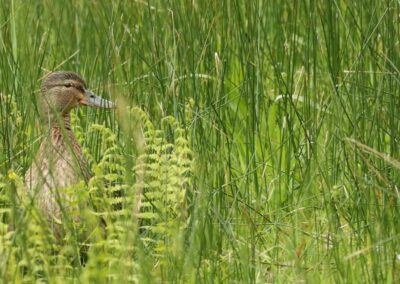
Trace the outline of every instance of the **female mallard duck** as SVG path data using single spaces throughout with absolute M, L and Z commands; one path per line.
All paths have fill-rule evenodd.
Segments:
M 90 179 L 90 172 L 80 146 L 71 128 L 70 121 L 70 111 L 74 108 L 80 105 L 84 105 L 93 107 L 110 108 L 114 107 L 112 103 L 97 96 L 87 89 L 85 81 L 80 76 L 73 72 L 68 72 L 63 71 L 50 73 L 43 82 L 41 87 L 42 97 L 42 109 L 45 120 L 50 129 L 48 135 L 42 143 L 38 153 L 31 166 L 28 170 L 25 176 L 25 182 L 38 207 L 44 216 L 54 225 L 60 222 L 62 215 L 62 208 L 60 200 L 60 195 L 57 189 L 66 188 L 75 184 L 82 180 L 86 182 Z M 58 231 L 55 235 L 59 235 Z

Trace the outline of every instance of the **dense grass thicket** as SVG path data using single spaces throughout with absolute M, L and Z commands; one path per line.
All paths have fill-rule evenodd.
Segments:
M 299 283 L 399 283 L 400 277 L 400 1 L 230 0 L 169 0 L 62 1 L 0 0 L 0 282 L 103 283 Z M 80 208 L 81 224 L 65 223 L 65 237 L 62 242 L 55 240 L 26 191 L 23 178 L 44 136 L 38 113 L 38 95 L 43 76 L 53 70 L 71 70 L 81 74 L 96 93 L 117 103 L 118 109 L 111 111 L 82 108 L 73 111 L 74 131 L 81 143 L 94 175 L 87 185 L 83 182 L 62 191 L 77 204 L 91 204 Z M 104 230 L 98 223 L 100 216 L 108 223 Z M 82 247 L 86 247 L 86 261 L 82 261 Z

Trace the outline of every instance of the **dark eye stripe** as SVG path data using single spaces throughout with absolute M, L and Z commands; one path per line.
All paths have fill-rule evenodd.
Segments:
M 58 87 L 63 87 L 70 88 L 72 87 L 84 93 L 85 92 L 85 88 L 84 87 L 80 85 L 76 86 L 70 83 L 66 83 L 64 84 L 50 84 L 47 86 L 51 88 Z

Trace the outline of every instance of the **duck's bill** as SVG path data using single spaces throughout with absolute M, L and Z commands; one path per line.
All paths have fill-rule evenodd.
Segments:
M 115 108 L 115 106 L 112 102 L 102 98 L 96 95 L 92 92 L 88 90 L 85 91 L 85 97 L 80 100 L 80 104 L 92 107 L 107 108 Z

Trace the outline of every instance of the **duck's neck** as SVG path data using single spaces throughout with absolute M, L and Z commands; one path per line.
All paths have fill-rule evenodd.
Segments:
M 63 129 L 70 131 L 71 131 L 70 114 L 71 113 L 66 113 L 64 114 L 63 114 L 59 117 L 58 118 L 51 121 L 51 128 L 54 129 L 56 128 Z
M 48 159 L 53 159 L 53 162 L 61 159 L 65 161 L 74 167 L 76 173 L 82 173 L 84 180 L 88 181 L 90 177 L 90 173 L 80 145 L 71 128 L 70 117 L 70 113 L 61 115 L 57 120 L 53 121 L 50 126 L 51 128 L 48 139 L 43 142 L 41 147 L 45 147 L 46 150 L 41 151 L 49 151 Z
M 50 137 L 49 137 L 52 142 L 51 144 L 55 145 L 59 145 L 59 144 L 64 142 L 71 143 L 77 147 L 79 147 L 79 144 L 77 142 L 73 132 L 72 131 L 70 119 L 70 114 L 66 113 L 51 122 L 50 127 Z

